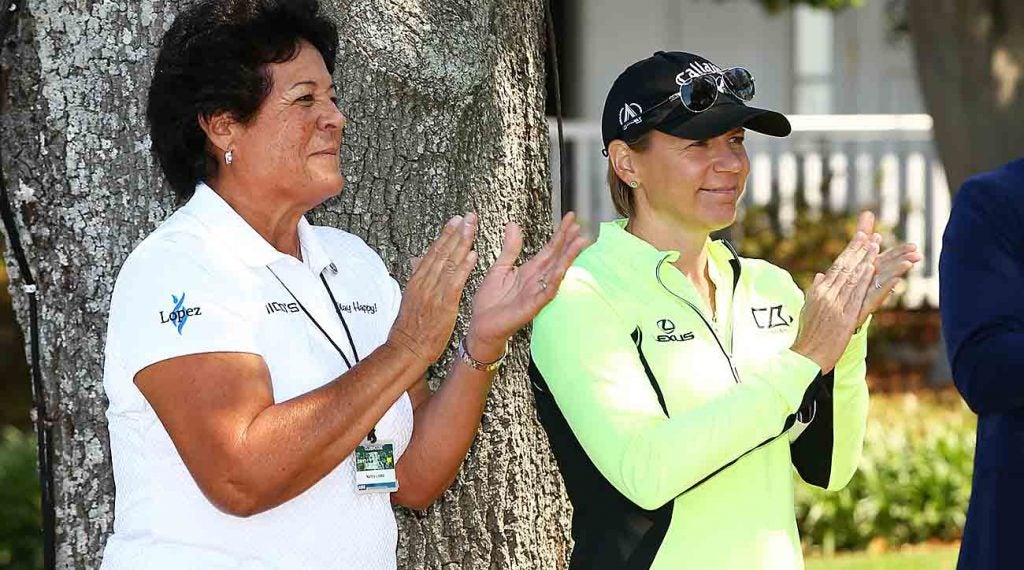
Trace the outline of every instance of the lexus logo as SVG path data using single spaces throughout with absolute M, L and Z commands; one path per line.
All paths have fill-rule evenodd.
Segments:
M 657 325 L 663 333 L 656 336 L 657 342 L 683 342 L 693 340 L 695 337 L 692 331 L 679 334 L 674 334 L 676 330 L 676 325 L 670 319 L 661 319 L 657 321 Z

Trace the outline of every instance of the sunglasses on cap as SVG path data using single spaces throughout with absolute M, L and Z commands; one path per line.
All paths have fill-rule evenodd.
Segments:
M 679 90 L 664 100 L 644 111 L 641 116 L 650 114 L 659 108 L 677 100 L 688 110 L 693 113 L 700 113 L 706 111 L 714 105 L 721 90 L 725 90 L 742 101 L 747 102 L 753 99 L 755 93 L 754 80 L 749 71 L 741 67 L 734 67 L 718 72 L 710 72 L 694 77 L 687 78 L 680 83 Z

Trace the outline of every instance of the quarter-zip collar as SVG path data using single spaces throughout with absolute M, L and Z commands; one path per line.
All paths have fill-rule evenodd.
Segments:
M 720 325 L 715 322 L 715 316 L 699 294 L 691 280 L 670 263 L 679 258 L 680 252 L 670 250 L 662 251 L 625 230 L 627 219 L 621 219 L 602 224 L 596 247 L 601 254 L 606 249 L 611 259 L 622 260 L 628 265 L 627 270 L 634 271 L 639 275 L 649 274 L 657 285 L 692 309 L 705 324 L 717 343 L 732 372 L 735 382 L 741 381 L 736 367 L 732 360 L 733 344 L 733 321 L 731 317 L 738 285 L 740 268 L 739 261 L 731 247 L 722 242 L 707 240 L 704 247 L 709 268 L 708 272 L 716 288 L 716 301 L 720 314 L 725 316 Z M 725 274 L 731 276 L 731 281 L 724 278 Z
M 607 251 L 609 258 L 626 264 L 628 270 L 640 272 L 640 275 L 653 275 L 660 265 L 673 263 L 679 259 L 680 252 L 673 250 L 660 250 L 644 240 L 632 234 L 625 229 L 628 219 L 623 218 L 601 224 L 598 239 L 594 246 L 601 252 Z M 732 296 L 736 277 L 737 261 L 730 247 L 721 241 L 714 241 L 708 238 L 704 247 L 708 264 L 708 273 L 717 289 Z M 674 272 L 679 276 L 671 279 L 673 288 L 681 293 L 685 292 L 687 299 L 700 305 L 704 304 L 691 281 L 676 269 Z

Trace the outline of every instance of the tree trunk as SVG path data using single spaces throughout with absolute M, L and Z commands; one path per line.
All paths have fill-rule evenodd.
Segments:
M 159 40 L 181 3 L 168 0 L 140 0 L 136 2 L 32 0 L 17 5 L 16 22 L 0 59 L 0 164 L 40 292 L 43 390 L 54 424 L 58 568 L 96 568 L 112 525 L 113 495 L 102 387 L 102 360 L 108 305 L 116 272 L 132 248 L 173 210 L 173 198 L 151 157 L 144 115 L 145 97 Z M 323 0 L 340 24 L 342 43 L 336 76 L 348 121 L 342 164 L 348 181 L 343 195 L 313 213 L 312 219 L 358 233 L 379 252 L 401 283 L 409 274 L 408 259 L 422 252 L 448 216 L 468 210 L 480 213 L 480 266 L 488 266 L 498 253 L 504 222 L 515 219 L 524 227 L 528 250 L 535 250 L 551 232 L 544 111 L 542 0 L 467 0 L 409 3 L 375 0 Z M 456 485 L 427 513 L 399 511 L 401 568 L 555 568 L 564 566 L 568 550 L 568 503 L 535 413 L 526 378 L 527 344 L 520 334 L 491 395 L 480 434 Z M 8 263 L 19 323 L 27 324 L 26 302 L 17 268 Z M 464 330 L 467 304 L 456 333 Z
M 987 170 L 1024 155 L 1024 4 L 1018 0 L 907 0 L 909 27 L 915 50 L 918 71 L 926 106 L 934 120 L 935 139 L 951 188 L 957 188 L 968 176 Z
M 478 211 L 481 221 L 477 247 L 486 268 L 499 253 L 503 226 L 510 219 L 524 225 L 528 250 L 536 250 L 550 233 L 551 206 L 547 172 L 547 129 L 544 116 L 543 0 L 466 0 L 407 4 L 374 0 L 339 0 L 336 11 L 343 15 L 337 77 L 348 121 L 342 165 L 349 183 L 341 196 L 316 213 L 318 223 L 339 226 L 365 237 L 403 283 L 410 271 L 408 260 L 425 249 L 447 217 L 467 211 Z M 556 568 L 563 565 L 568 552 L 568 504 L 544 436 L 537 421 L 526 375 L 527 355 L 526 334 L 517 336 L 509 362 L 496 380 L 479 435 L 457 484 L 427 514 L 401 513 L 401 568 Z

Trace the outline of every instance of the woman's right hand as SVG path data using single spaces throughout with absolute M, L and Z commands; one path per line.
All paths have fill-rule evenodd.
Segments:
M 817 363 L 824 374 L 832 370 L 845 350 L 858 325 L 861 309 L 875 273 L 874 263 L 879 251 L 879 237 L 860 228 L 873 226 L 862 216 L 856 235 L 825 274 L 818 273 L 806 295 L 798 336 L 791 349 Z
M 451 337 L 465 284 L 477 261 L 477 254 L 472 249 L 477 227 L 477 216 L 471 213 L 464 216 L 455 216 L 446 223 L 441 234 L 415 266 L 411 277 L 404 291 L 400 309 L 389 335 L 387 343 L 412 352 L 427 365 L 432 364 L 441 356 Z

